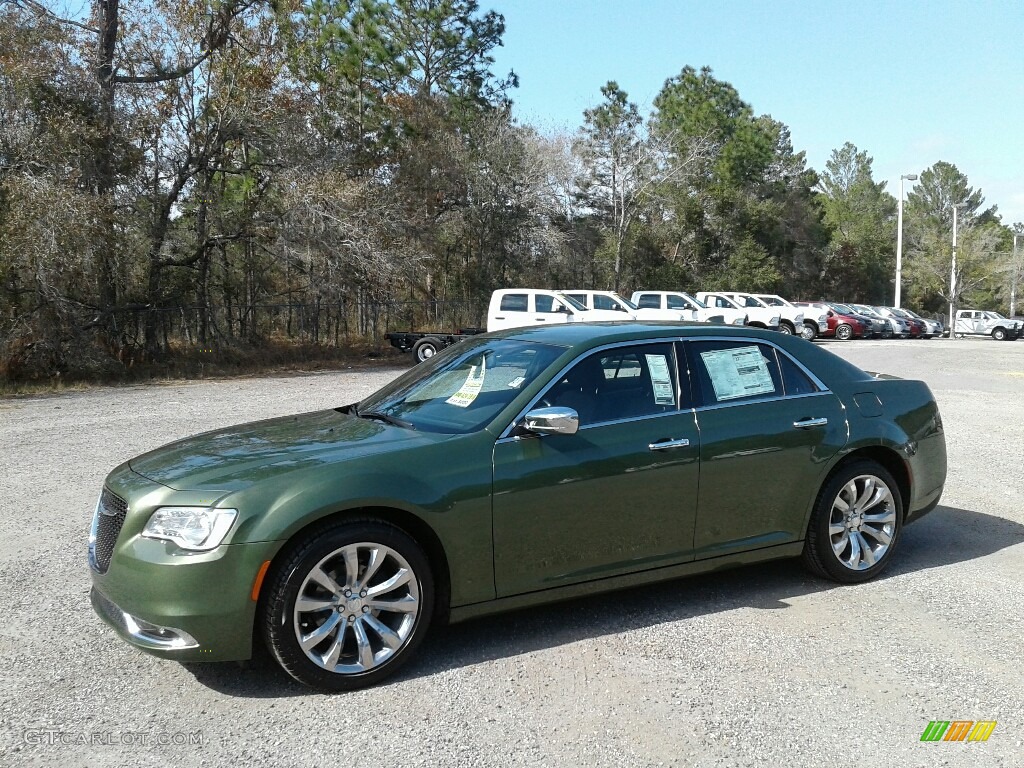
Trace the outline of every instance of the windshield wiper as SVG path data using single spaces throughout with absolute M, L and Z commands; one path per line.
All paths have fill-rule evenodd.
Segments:
M 353 408 L 353 414 L 360 418 L 372 420 L 378 420 L 396 426 L 409 429 L 415 431 L 416 427 L 411 422 L 379 412 L 374 411 L 364 412 L 359 412 Z

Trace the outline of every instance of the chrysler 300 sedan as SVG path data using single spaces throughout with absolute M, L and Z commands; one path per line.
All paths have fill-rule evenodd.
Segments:
M 179 441 L 130 460 L 107 476 L 93 519 L 89 548 L 93 608 L 125 641 L 161 657 L 184 661 L 242 660 L 263 643 L 287 674 L 309 686 L 336 691 L 370 685 L 393 673 L 412 656 L 433 621 L 451 621 L 757 561 L 797 556 L 819 576 L 850 584 L 877 576 L 893 558 L 903 527 L 936 507 L 946 478 L 943 421 L 925 383 L 868 373 L 801 339 L 742 327 L 624 322 L 517 329 L 479 336 L 454 345 L 357 404 L 214 431 Z

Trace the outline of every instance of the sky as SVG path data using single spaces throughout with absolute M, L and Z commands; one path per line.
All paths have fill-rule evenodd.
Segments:
M 806 151 L 808 166 L 822 171 L 833 150 L 850 141 L 873 158 L 873 176 L 897 196 L 901 174 L 918 174 L 938 161 L 952 162 L 999 212 L 1005 225 L 1024 221 L 1024 0 L 664 0 L 480 0 L 481 11 L 492 9 L 505 16 L 504 46 L 495 50 L 494 74 L 502 76 L 514 69 L 521 86 L 512 92 L 516 118 L 548 133 L 579 128 L 584 110 L 599 103 L 601 86 L 614 79 L 646 115 L 663 84 L 686 66 L 711 67 L 715 78 L 729 82 L 757 114 L 768 114 L 789 127 L 795 151 Z

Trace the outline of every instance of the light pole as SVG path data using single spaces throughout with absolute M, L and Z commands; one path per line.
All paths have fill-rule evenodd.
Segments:
M 900 176 L 900 192 L 898 206 L 898 222 L 895 283 L 895 298 L 894 305 L 896 309 L 901 307 L 902 252 L 903 218 L 904 180 L 916 181 L 919 177 L 915 174 L 908 174 Z
M 1014 240 L 1013 245 L 1013 258 L 1011 276 L 1010 309 L 1009 313 L 1011 318 L 1015 315 L 1016 301 L 1016 292 L 1020 268 L 1017 259 L 1017 239 L 1023 235 L 1015 233 L 1013 236 Z
M 950 339 L 955 339 L 955 321 L 954 310 L 956 291 L 957 241 L 957 234 L 958 210 L 966 205 L 966 203 L 960 203 L 953 206 L 953 240 L 952 259 L 949 303 L 950 325 Z

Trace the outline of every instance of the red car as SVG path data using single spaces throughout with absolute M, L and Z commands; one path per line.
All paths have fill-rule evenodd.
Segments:
M 796 301 L 792 302 L 795 306 L 812 308 L 826 313 L 828 329 L 823 332 L 818 335 L 824 338 L 834 338 L 844 341 L 854 338 L 864 338 L 869 332 L 867 326 L 858 318 L 840 313 L 828 304 L 821 302 Z

